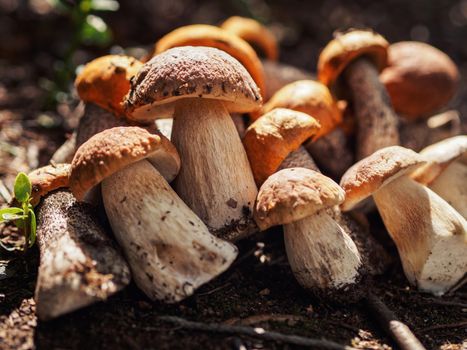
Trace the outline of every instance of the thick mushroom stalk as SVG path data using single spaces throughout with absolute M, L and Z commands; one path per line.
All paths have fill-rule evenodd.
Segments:
M 180 196 L 216 235 L 228 240 L 241 238 L 245 234 L 252 231 L 251 211 L 257 194 L 257 190 L 246 154 L 233 122 L 222 101 L 203 99 L 187 99 L 177 103 L 174 114 L 174 122 L 172 132 L 172 140 L 179 152 L 183 165 L 175 182 L 175 189 Z
M 40 262 L 35 297 L 38 317 L 43 320 L 51 319 L 78 309 L 97 301 L 104 300 L 127 285 L 130 280 L 130 272 L 128 266 L 107 237 L 93 216 L 91 207 L 86 204 L 77 203 L 72 194 L 66 190 L 58 190 L 47 195 L 38 208 L 38 229 L 37 234 L 40 253 Z
M 102 191 L 106 212 L 117 240 L 124 249 L 133 272 L 133 277 L 140 288 L 151 298 L 171 303 L 179 301 L 191 295 L 200 286 L 227 269 L 236 257 L 238 251 L 234 246 L 211 235 L 203 223 L 176 194 L 164 178 L 147 160 L 141 160 L 113 174 L 102 182 Z M 132 183 L 131 187 L 126 185 Z
M 330 87 L 334 86 L 341 74 L 348 85 L 358 126 L 357 137 L 357 159 L 361 159 L 381 148 L 399 144 L 398 125 L 398 119 L 392 108 L 388 94 L 384 86 L 379 79 L 379 73 L 387 64 L 387 49 L 389 44 L 382 36 L 370 31 L 353 30 L 340 34 L 326 46 L 319 57 L 318 68 L 318 74 L 320 81 Z
M 115 235 L 129 261 L 136 283 L 150 298 L 171 303 L 177 302 L 189 296 L 202 284 L 210 280 L 228 268 L 237 255 L 236 247 L 213 236 L 202 222 L 184 203 L 166 182 L 174 179 L 180 168 L 180 159 L 173 145 L 163 136 L 150 133 L 144 129 L 136 127 L 116 127 L 97 134 L 84 143 L 77 152 L 73 161 L 70 182 L 74 194 L 80 199 L 84 197 L 86 192 L 102 181 L 102 194 L 105 208 L 111 225 Z
M 383 148 L 357 163 L 345 173 L 340 183 L 346 192 L 346 201 L 341 205 L 344 210 L 350 210 L 367 197 L 373 195 L 378 210 L 390 235 L 397 246 L 404 270 L 409 281 L 420 289 L 438 295 L 445 293 L 457 283 L 467 272 L 467 224 L 465 219 L 444 200 L 428 188 L 412 180 L 408 175 L 426 163 L 423 157 L 412 151 L 398 146 Z
M 355 285 L 361 279 L 362 258 L 355 244 L 339 223 L 334 220 L 329 214 L 330 208 L 344 200 L 342 189 L 329 178 L 314 171 L 303 168 L 288 168 L 271 175 L 261 186 L 255 210 L 255 218 L 260 228 L 264 230 L 272 226 L 280 224 L 284 224 L 284 238 L 289 262 L 293 272 L 300 284 L 305 288 L 311 290 L 318 295 L 337 296 L 343 291 Z
M 405 176 L 399 178 L 389 183 L 373 194 L 375 202 L 387 229 L 398 248 L 405 274 L 411 283 L 417 285 L 420 290 L 427 291 L 438 295 L 442 295 L 458 282 L 467 272 L 467 222 L 458 213 L 441 198 L 428 188 Z
M 398 125 L 398 118 L 392 108 L 389 96 L 384 86 L 379 80 L 378 70 L 371 61 L 366 58 L 359 58 L 350 64 L 344 72 L 345 79 L 350 88 L 350 92 L 352 96 L 354 110 L 358 125 L 357 136 L 357 159 L 361 159 L 370 155 L 377 150 L 385 147 L 399 144 Z

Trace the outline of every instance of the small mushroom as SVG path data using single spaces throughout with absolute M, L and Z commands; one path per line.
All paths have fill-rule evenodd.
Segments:
M 151 134 L 147 130 L 136 127 L 117 127 L 102 132 L 93 136 L 79 148 L 73 160 L 70 183 L 74 195 L 81 200 L 92 187 L 102 182 L 102 195 L 106 212 L 116 238 L 126 255 L 136 283 L 151 299 L 162 300 L 169 303 L 177 302 L 189 296 L 201 285 L 209 281 L 228 268 L 237 255 L 236 247 L 211 235 L 203 223 L 176 194 L 167 182 L 173 180 L 180 168 L 180 159 L 173 145 L 162 135 Z
M 445 293 L 461 279 L 467 271 L 467 221 L 444 200 L 431 190 L 410 178 L 410 173 L 426 163 L 421 155 L 399 146 L 392 146 L 380 150 L 358 162 L 345 173 L 340 183 L 346 194 L 346 200 L 340 207 L 345 211 L 350 210 L 362 200 L 372 195 L 383 221 L 399 252 L 405 274 L 410 283 L 425 291 L 438 295 Z
M 232 16 L 223 22 L 220 27 L 225 30 L 239 37 L 249 43 L 254 48 L 258 55 L 272 61 L 278 61 L 279 51 L 277 41 L 273 33 L 266 27 L 254 19 L 237 16 Z
M 60 164 L 55 167 L 50 165 L 36 170 L 29 175 L 32 184 L 34 203 L 42 197 L 41 201 L 37 209 L 37 237 L 40 253 L 40 261 L 35 296 L 37 307 L 36 313 L 40 320 L 51 319 L 105 299 L 128 285 L 130 281 L 130 272 L 128 266 L 105 233 L 103 229 L 93 215 L 93 208 L 86 204 L 78 203 L 67 188 L 70 170 L 70 164 Z
M 411 175 L 413 179 L 427 186 L 445 200 L 465 218 L 467 219 L 467 135 L 463 135 L 447 139 L 427 147 L 420 152 L 428 163 L 418 169 Z
M 261 97 L 254 82 L 244 67 L 226 53 L 215 48 L 203 47 L 181 47 L 168 50 L 156 56 L 144 65 L 134 80 L 131 91 L 126 101 L 127 110 L 137 119 L 142 116 L 147 119 L 156 114 L 160 107 L 174 109 L 174 119 L 171 137 L 180 154 L 183 165 L 174 185 L 178 194 L 199 217 L 205 222 L 212 232 L 222 238 L 233 240 L 240 239 L 256 230 L 251 215 L 257 190 L 246 154 L 229 112 L 247 113 L 258 109 L 261 104 Z
M 283 225 L 285 243 L 288 259 L 293 272 L 299 283 L 305 288 L 311 290 L 319 295 L 325 293 L 329 295 L 347 290 L 359 282 L 361 276 L 362 260 L 357 248 L 352 240 L 338 223 L 328 214 L 327 209 L 339 204 L 344 200 L 344 191 L 331 179 L 317 172 L 303 168 L 288 168 L 271 175 L 260 188 L 254 214 L 259 227 L 263 230 L 276 225 Z
M 388 42 L 380 35 L 371 31 L 357 30 L 352 30 L 344 33 L 340 33 L 324 48 L 319 57 L 318 66 L 318 77 L 321 82 L 337 93 L 339 88 L 336 83 L 341 75 L 348 86 L 358 127 L 357 136 L 357 159 L 361 159 L 381 148 L 399 144 L 398 125 L 398 117 L 393 111 L 387 91 L 379 79 L 379 72 L 387 66 L 387 54 Z
M 123 99 L 130 89 L 130 80 L 138 71 L 143 66 L 141 62 L 132 57 L 121 55 L 106 55 L 98 58 L 88 63 L 78 75 L 75 81 L 75 86 L 82 101 L 95 103 L 102 108 L 109 110 L 119 117 L 125 115 L 122 104 Z
M 262 112 L 266 113 L 275 108 L 286 108 L 306 113 L 318 120 L 321 125 L 321 129 L 315 137 L 304 145 L 312 155 L 319 166 L 326 173 L 338 179 L 353 163 L 353 152 L 347 144 L 347 138 L 342 129 L 339 127 L 342 122 L 342 112 L 326 86 L 318 82 L 311 80 L 301 80 L 286 85 L 275 93 L 269 101 L 262 107 Z
M 394 110 L 410 120 L 423 119 L 435 112 L 449 102 L 456 92 L 459 84 L 459 71 L 454 62 L 445 53 L 427 43 L 408 41 L 391 44 L 388 49 L 388 65 L 382 72 L 380 76 L 381 81 L 385 86 L 390 96 Z

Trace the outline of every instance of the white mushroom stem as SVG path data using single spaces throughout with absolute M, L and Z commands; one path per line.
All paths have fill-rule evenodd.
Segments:
M 77 202 L 69 191 L 61 190 L 47 195 L 38 208 L 38 226 L 37 235 L 40 252 L 40 261 L 35 296 L 37 307 L 37 316 L 43 320 L 51 319 L 104 299 L 120 290 L 130 282 L 130 271 L 126 262 L 112 244 L 96 221 L 91 215 L 91 208 L 86 204 Z
M 172 303 L 177 302 L 191 295 L 201 285 L 212 279 L 227 269 L 237 256 L 236 247 L 212 235 L 200 219 L 189 209 L 155 168 L 145 159 L 123 169 L 102 181 L 102 191 L 105 208 L 115 236 L 122 247 L 130 265 L 136 283 L 150 298 Z
M 361 273 L 362 259 L 360 252 L 349 234 L 351 230 L 347 227 L 338 208 L 330 208 L 322 210 L 317 214 L 284 226 L 284 237 L 288 258 L 293 271 L 297 279 L 305 288 L 330 289 L 338 289 L 356 282 Z M 280 168 L 304 167 L 319 172 L 318 168 L 304 147 L 300 146 L 297 150 L 291 153 L 282 163 Z
M 299 282 L 305 289 L 337 290 L 356 283 L 360 274 L 361 258 L 357 248 L 352 240 L 335 220 L 323 210 L 313 215 L 290 224 L 284 225 L 284 237 L 287 254 L 292 271 Z
M 438 295 L 444 294 L 462 278 L 467 271 L 467 221 L 445 201 L 428 188 L 418 183 L 406 176 L 402 176 L 381 187 L 373 196 L 388 232 L 397 246 L 405 274 L 409 281 L 420 289 Z
M 450 164 L 428 187 L 445 200 L 465 218 L 467 219 L 467 165 L 457 161 Z
M 378 72 L 374 64 L 366 58 L 362 57 L 356 59 L 348 66 L 344 72 L 344 76 L 349 87 L 352 95 L 354 110 L 358 126 L 357 139 L 357 159 L 362 159 L 372 154 L 379 149 L 390 146 L 399 144 L 398 123 L 398 118 L 391 105 L 389 96 L 384 86 L 380 81 Z
M 172 141 L 175 145 L 180 155 L 182 165 L 181 170 L 175 182 L 175 188 L 178 194 L 187 204 L 206 224 L 213 233 L 222 238 L 230 240 L 240 239 L 255 230 L 251 216 L 257 193 L 257 189 L 246 153 L 232 119 L 223 103 L 219 101 L 199 98 L 188 98 L 176 102 L 174 114 L 174 121 L 172 133 Z

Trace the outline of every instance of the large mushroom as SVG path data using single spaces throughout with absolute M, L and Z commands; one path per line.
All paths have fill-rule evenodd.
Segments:
M 335 288 L 331 286 L 341 280 L 342 263 L 347 263 L 347 258 L 353 260 L 349 257 L 354 255 L 353 261 L 361 261 L 361 265 L 354 265 L 355 283 L 361 280 L 367 272 L 380 273 L 384 264 L 384 254 L 381 247 L 348 216 L 341 213 L 337 207 L 321 210 L 325 215 L 334 221 L 333 227 L 341 227 L 330 236 L 303 229 L 292 234 L 293 228 L 289 228 L 284 238 L 288 247 L 287 254 L 294 265 L 293 270 L 301 270 L 302 283 L 305 287 L 330 297 L 338 298 L 340 293 L 332 293 Z M 275 109 L 256 120 L 246 131 L 244 142 L 258 185 L 263 189 L 266 183 L 278 169 L 295 168 L 305 168 L 318 172 L 320 171 L 309 154 L 300 144 L 318 132 L 319 126 L 316 120 L 307 114 L 286 109 Z M 363 289 L 354 288 L 355 299 L 360 296 Z M 320 269 L 326 271 L 325 276 L 318 277 L 318 264 Z M 337 250 L 341 252 L 340 258 L 328 254 Z M 303 272 L 304 266 L 312 266 L 307 275 Z M 289 180 L 284 177 L 283 182 L 293 187 Z M 301 241 L 301 248 L 295 249 L 294 245 Z M 296 195 L 300 198 L 300 193 L 293 192 L 292 196 Z M 262 200 L 261 189 L 258 201 Z M 300 235 L 307 235 L 306 239 Z M 377 260 L 372 257 L 378 255 Z M 347 257 L 339 260 L 343 256 Z M 314 185 L 318 186 L 319 182 Z
M 70 169 L 70 164 L 59 164 L 55 166 L 47 166 L 34 171 L 29 174 L 32 186 L 33 203 L 40 203 L 37 209 L 37 237 L 40 253 L 40 261 L 35 296 L 37 307 L 36 313 L 40 320 L 52 319 L 104 299 L 125 287 L 130 282 L 130 271 L 127 264 L 109 239 L 93 214 L 93 208 L 87 204 L 78 203 L 68 189 Z
M 175 182 L 175 189 L 180 196 L 217 236 L 231 240 L 236 240 L 255 230 L 251 216 L 257 190 L 246 154 L 229 112 L 247 113 L 258 109 L 261 104 L 261 97 L 255 83 L 246 70 L 240 63 L 224 52 L 214 48 L 202 47 L 180 47 L 163 52 L 146 63 L 132 82 L 132 89 L 126 100 L 126 107 L 135 119 L 156 115 L 159 108 L 174 109 L 174 119 L 172 133 L 172 141 L 179 151 L 183 166 Z
M 70 186 L 75 196 L 80 200 L 94 186 L 102 181 L 102 195 L 106 212 L 116 238 L 122 247 L 130 265 L 136 284 L 152 299 L 163 300 L 170 303 L 177 302 L 191 295 L 196 288 L 212 279 L 229 267 L 237 255 L 236 247 L 210 234 L 206 226 L 186 205 L 171 188 L 167 181 L 171 181 L 179 171 L 180 159 L 173 145 L 163 135 L 151 134 L 147 130 L 137 127 L 117 127 L 102 132 L 93 136 L 79 148 L 73 160 L 70 181 Z
M 467 221 L 444 200 L 431 190 L 407 176 L 417 168 L 426 163 L 421 155 L 399 146 L 392 146 L 380 150 L 358 162 L 345 173 L 340 183 L 346 194 L 346 200 L 341 206 L 343 210 L 350 210 L 362 200 L 372 195 L 386 227 L 397 247 L 407 279 L 421 290 L 440 295 L 452 288 L 467 272 Z
M 420 153 L 427 161 L 425 165 L 416 170 L 411 176 L 417 181 L 426 185 L 432 190 L 445 200 L 465 218 L 467 219 L 467 136 L 463 135 L 444 140 L 423 149 Z
M 398 118 L 392 108 L 386 89 L 379 79 L 379 72 L 387 66 L 387 54 L 388 42 L 380 35 L 371 31 L 357 30 L 352 30 L 344 33 L 340 33 L 324 48 L 319 57 L 318 66 L 318 77 L 321 82 L 326 85 L 338 95 L 339 89 L 336 85 L 341 75 L 348 86 L 358 127 L 357 138 L 357 159 L 361 159 L 381 148 L 399 144 L 398 125 Z

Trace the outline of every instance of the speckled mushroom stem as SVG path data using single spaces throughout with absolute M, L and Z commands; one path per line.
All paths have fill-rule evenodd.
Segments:
M 357 159 L 362 159 L 370 155 L 379 149 L 389 146 L 399 144 L 398 123 L 398 118 L 393 109 L 390 102 L 389 96 L 384 86 L 380 81 L 378 71 L 372 62 L 366 58 L 361 57 L 354 60 L 344 71 L 344 77 L 349 86 L 353 101 L 354 111 L 358 126 L 357 137 L 357 146 L 356 155 Z
M 172 140 L 180 155 L 182 165 L 181 170 L 175 182 L 175 188 L 178 194 L 187 204 L 206 224 L 214 234 L 226 240 L 235 241 L 257 230 L 251 215 L 257 193 L 257 189 L 247 156 L 232 119 L 222 101 L 189 98 L 177 102 L 175 107 Z
M 342 222 L 340 213 L 332 208 L 322 210 L 316 214 L 293 223 L 284 225 L 284 239 L 290 264 L 297 279 L 304 287 L 317 291 L 330 290 L 339 290 L 360 281 L 363 266 L 361 254 L 349 234 L 350 229 Z M 295 151 L 290 153 L 288 157 L 281 164 L 280 169 L 301 167 L 320 172 L 313 159 L 302 145 Z M 363 295 L 363 291 L 354 297 L 357 299 Z
M 304 144 L 306 149 L 316 161 L 325 174 L 337 180 L 340 179 L 345 172 L 354 162 L 354 156 L 352 151 L 347 144 L 347 138 L 341 128 L 336 128 L 335 130 L 317 140 L 310 140 Z
M 429 188 L 445 200 L 458 212 L 467 220 L 467 166 L 459 161 L 457 161 L 450 164 L 433 182 L 429 184 Z
M 150 298 L 171 303 L 177 302 L 191 295 L 199 287 L 227 269 L 236 258 L 237 250 L 233 245 L 210 234 L 206 226 L 182 201 L 159 172 L 146 160 L 141 160 L 113 174 L 102 182 L 102 192 L 106 211 L 115 236 L 122 247 L 129 262 L 136 283 Z
M 130 282 L 130 273 L 128 265 L 106 236 L 103 230 L 91 214 L 91 208 L 86 204 L 78 203 L 70 192 L 65 190 L 61 190 L 49 193 L 39 206 L 37 211 L 38 223 L 37 237 L 41 257 L 35 294 L 35 298 L 37 306 L 36 314 L 42 320 L 51 319 L 93 303 L 105 299 L 125 287 Z
M 401 176 L 382 187 L 373 195 L 376 204 L 388 231 L 398 248 L 405 274 L 409 281 L 420 289 L 438 295 L 444 294 L 460 280 L 467 271 L 467 254 L 465 254 L 467 239 L 467 222 L 449 204 L 428 188 L 418 183 L 406 176 Z

